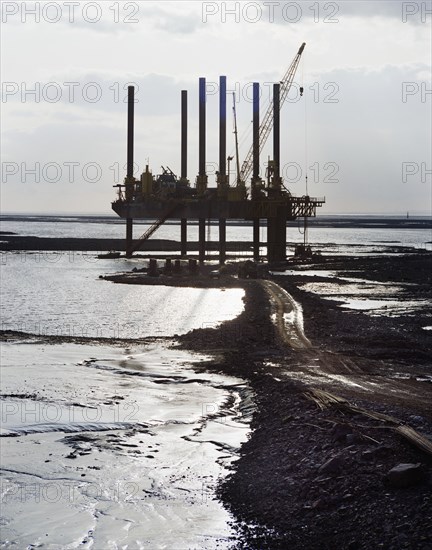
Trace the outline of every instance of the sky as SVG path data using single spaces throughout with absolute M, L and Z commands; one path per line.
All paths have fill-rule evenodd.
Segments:
M 188 150 L 188 178 L 194 184 L 198 169 L 198 77 L 207 77 L 207 164 L 210 186 L 215 186 L 215 172 L 218 168 L 218 76 L 226 74 L 228 91 L 235 91 L 241 162 L 251 146 L 251 89 L 253 81 L 261 84 L 261 116 L 266 112 L 273 83 L 282 79 L 303 41 L 306 46 L 290 92 L 281 110 L 281 160 L 284 185 L 294 194 L 327 198 L 321 213 L 432 214 L 431 106 L 432 2 L 373 1 L 299 2 L 100 1 L 12 2 L 1 1 L 1 201 L 3 213 L 87 213 L 110 214 L 116 185 L 126 176 L 126 85 L 136 85 L 135 124 L 136 177 L 143 171 L 147 162 L 155 175 L 161 172 L 161 165 L 180 173 L 180 90 L 188 90 L 189 131 Z M 234 153 L 232 93 L 228 96 L 227 152 Z M 261 177 L 273 144 L 270 136 L 261 158 Z

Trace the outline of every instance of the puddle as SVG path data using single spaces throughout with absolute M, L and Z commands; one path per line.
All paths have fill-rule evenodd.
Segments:
M 386 300 L 352 299 L 343 298 L 344 302 L 341 307 L 347 308 L 355 310 L 370 311 L 372 315 L 379 315 L 400 316 L 412 311 L 428 306 L 429 302 L 425 300 L 398 301 Z
M 312 282 L 299 285 L 299 289 L 317 294 L 322 298 L 342 302 L 341 307 L 359 311 L 370 312 L 371 315 L 379 315 L 398 316 L 429 306 L 428 300 L 418 300 L 398 299 L 399 296 L 403 295 L 406 285 L 402 286 L 391 283 L 386 283 L 375 281 L 368 281 L 361 279 L 340 277 L 342 278 L 338 278 L 346 283 L 342 285 L 334 282 Z
M 341 296 L 344 300 L 344 296 L 362 296 L 366 292 L 369 297 L 372 293 L 376 296 L 387 296 L 396 295 L 402 292 L 403 288 L 399 286 L 379 285 L 376 286 L 372 283 L 368 283 L 364 285 L 354 284 L 344 284 L 342 287 L 339 283 L 325 282 L 312 282 L 299 285 L 300 288 L 308 292 L 316 293 L 323 297 Z
M 316 277 L 314 276 L 320 277 L 331 278 L 336 277 L 335 272 L 323 270 L 308 270 L 307 268 L 303 268 L 299 268 L 294 270 L 276 271 L 270 271 L 269 273 L 272 275 L 276 275 L 281 276 L 285 275 L 290 276 L 294 276 L 298 275 L 310 277 Z
M 282 271 L 278 272 L 276 271 L 270 272 L 270 274 L 283 276 L 284 275 L 290 276 L 319 277 L 329 279 L 336 279 L 345 283 L 355 283 L 356 286 L 351 286 L 350 290 L 354 292 L 360 292 L 363 290 L 378 287 L 393 287 L 397 292 L 403 287 L 395 287 L 393 282 L 379 281 L 371 280 L 363 278 L 340 276 L 338 271 L 318 270 L 309 270 L 306 268 L 301 269 Z M 333 285 L 340 289 L 340 283 L 333 281 L 322 283 L 311 283 L 309 284 L 324 285 L 328 285 L 329 289 Z M 404 287 L 409 286 L 415 286 L 415 283 L 404 283 Z M 343 287 L 345 289 L 349 286 L 344 284 Z M 375 291 L 380 292 L 379 288 Z

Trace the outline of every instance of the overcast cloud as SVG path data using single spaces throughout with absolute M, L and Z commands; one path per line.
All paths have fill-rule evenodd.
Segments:
M 189 179 L 194 182 L 197 171 L 198 76 L 207 76 L 207 155 L 212 186 L 218 158 L 217 82 L 220 74 L 228 75 L 228 89 L 236 91 L 240 135 L 246 135 L 251 121 L 250 85 L 254 80 L 262 83 L 262 113 L 268 101 L 272 83 L 282 78 L 303 40 L 307 43 L 292 91 L 282 110 L 282 161 L 285 167 L 285 183 L 294 194 L 304 195 L 306 173 L 310 195 L 327 197 L 324 212 L 431 212 L 431 2 L 135 2 L 101 2 L 81 2 L 72 15 L 64 2 L 2 2 L 1 66 L 2 70 L 2 207 L 4 212 L 88 212 L 109 213 L 114 194 L 113 185 L 124 179 L 126 156 L 126 87 L 133 82 L 137 87 L 135 156 L 138 174 L 148 161 L 156 174 L 166 164 L 179 173 L 180 161 L 180 90 L 189 89 Z M 228 147 L 233 150 L 232 118 L 229 110 Z M 271 146 L 270 140 L 262 157 L 262 176 Z M 243 160 L 251 142 L 243 138 L 241 152 Z M 298 86 L 306 88 L 303 99 L 299 99 Z

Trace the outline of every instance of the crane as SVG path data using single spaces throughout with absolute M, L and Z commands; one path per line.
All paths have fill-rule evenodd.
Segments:
M 241 185 L 241 179 L 240 162 L 239 157 L 238 134 L 237 126 L 236 107 L 236 103 L 235 92 L 232 93 L 233 97 L 233 108 L 234 126 L 235 144 L 236 152 L 236 156 L 237 174 L 236 179 L 237 185 Z
M 288 94 L 293 82 L 296 71 L 300 61 L 301 56 L 305 47 L 306 43 L 302 43 L 295 57 L 283 78 L 280 88 L 280 105 L 282 106 Z M 273 126 L 273 101 L 271 100 L 266 113 L 260 125 L 259 132 L 259 151 L 261 153 L 264 146 Z M 252 172 L 253 162 L 253 147 L 252 145 L 242 165 L 240 173 L 240 178 L 241 182 L 245 182 Z M 303 92 L 303 88 L 300 88 L 300 96 Z

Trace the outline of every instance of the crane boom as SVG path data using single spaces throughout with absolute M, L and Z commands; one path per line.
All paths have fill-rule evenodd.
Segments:
M 240 185 L 240 164 L 239 155 L 238 138 L 237 123 L 235 99 L 235 92 L 232 93 L 233 97 L 233 106 L 234 128 L 235 142 L 236 154 L 236 158 L 237 174 L 236 179 L 237 185 Z
M 294 59 L 284 76 L 280 86 L 280 105 L 282 106 L 287 96 L 292 85 L 299 62 L 306 44 L 302 43 Z M 259 152 L 261 153 L 273 126 L 273 100 L 271 100 L 266 113 L 261 123 L 259 130 Z M 252 145 L 242 165 L 241 172 L 241 181 L 245 182 L 252 172 L 253 162 L 253 147 Z

